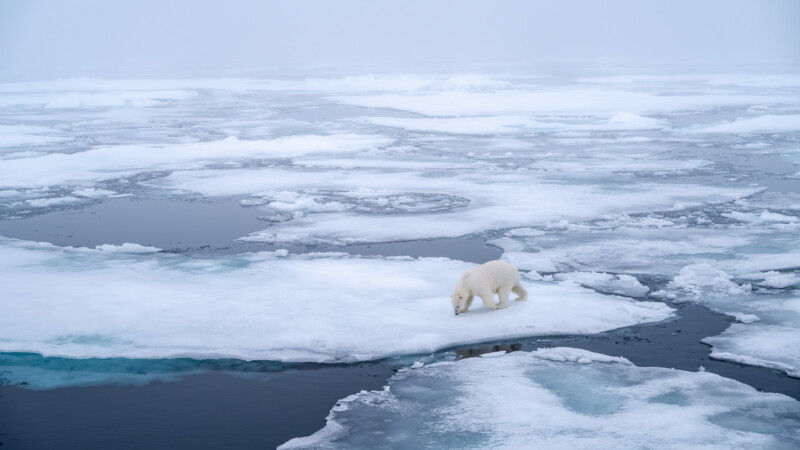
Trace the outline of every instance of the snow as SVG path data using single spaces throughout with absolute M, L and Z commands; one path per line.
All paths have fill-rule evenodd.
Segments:
M 568 269 L 620 273 L 667 274 L 671 277 L 692 261 L 703 261 L 710 257 L 723 258 L 733 251 L 751 244 L 755 238 L 751 233 L 727 233 L 723 236 L 716 230 L 675 228 L 632 228 L 624 226 L 614 226 L 610 229 L 588 227 L 584 229 L 582 223 L 567 227 L 560 232 L 554 228 L 549 228 L 547 236 L 539 237 L 517 238 L 512 241 L 496 240 L 491 243 L 505 249 L 505 256 L 516 263 L 520 268 L 551 272 Z
M 80 203 L 81 199 L 71 196 L 60 196 L 62 197 L 41 198 L 26 200 L 26 202 L 29 206 L 41 208 L 45 208 L 53 206 L 64 205 L 76 203 Z
M 184 100 L 196 96 L 195 92 L 180 90 L 162 90 L 160 91 L 114 92 L 92 93 L 80 93 L 74 92 L 60 95 L 47 102 L 44 106 L 46 108 L 91 108 L 117 106 L 123 106 L 144 107 L 155 106 L 166 100 Z
M 376 441 L 398 448 L 529 448 L 532 442 L 542 448 L 791 448 L 800 444 L 796 431 L 800 425 L 800 403 L 784 395 L 761 393 L 748 386 L 704 371 L 688 372 L 661 368 L 636 367 L 624 359 L 571 348 L 553 348 L 531 352 L 516 352 L 491 358 L 473 358 L 433 364 L 396 374 L 383 390 L 357 393 L 339 401 L 329 414 L 324 428 L 310 436 L 293 439 L 282 445 L 280 449 L 321 448 L 374 448 Z
M 455 158 L 438 157 L 434 158 L 415 155 L 411 157 L 406 156 L 363 154 L 352 157 L 333 158 L 327 157 L 308 157 L 292 158 L 292 164 L 301 167 L 336 169 L 356 169 L 411 170 L 451 170 L 479 168 L 483 165 L 478 162 L 471 162 Z M 386 149 L 391 150 L 391 147 Z
M 445 92 L 332 96 L 331 100 L 344 104 L 373 108 L 398 109 L 428 116 L 483 116 L 545 114 L 612 115 L 621 112 L 638 115 L 657 112 L 709 108 L 709 107 L 760 104 L 799 104 L 799 99 L 785 96 L 751 95 L 659 95 L 648 92 L 608 89 L 574 88 L 572 89 L 532 90 L 507 89 L 490 92 Z
M 269 140 L 241 140 L 233 136 L 217 141 L 180 144 L 165 146 L 126 145 L 102 147 L 71 154 L 53 153 L 38 157 L 0 161 L 0 186 L 5 187 L 32 187 L 91 182 L 118 178 L 149 171 L 200 168 L 212 162 L 227 161 L 249 158 L 285 158 L 318 153 L 336 153 L 360 150 L 388 144 L 392 141 L 384 137 L 347 134 L 325 136 L 317 135 L 286 136 Z
M 625 75 L 616 75 L 612 76 L 579 78 L 578 83 L 603 84 L 617 84 L 621 85 L 642 84 L 662 85 L 667 84 L 686 84 L 690 85 L 699 83 L 714 86 L 733 86 L 774 88 L 791 87 L 800 87 L 800 76 L 794 75 L 758 74 L 758 75 L 739 73 L 714 73 L 706 74 L 698 73 L 685 75 L 653 75 L 647 74 Z
M 681 301 L 693 301 L 715 310 L 735 317 L 739 323 L 733 324 L 720 335 L 705 338 L 701 341 L 713 346 L 711 357 L 746 364 L 782 370 L 791 376 L 800 377 L 800 351 L 794 343 L 800 341 L 800 298 L 797 291 L 779 292 L 766 292 L 754 291 L 749 283 L 738 283 L 724 271 L 706 264 L 696 264 L 685 267 L 667 286 L 665 290 L 652 294 L 658 297 L 665 297 Z M 771 271 L 761 274 L 747 274 L 742 277 L 748 280 L 766 280 L 756 284 L 778 289 L 790 287 L 800 280 L 795 274 Z
M 542 236 L 546 234 L 544 231 L 538 230 L 528 227 L 524 227 L 522 228 L 518 228 L 509 230 L 506 234 L 510 236 L 516 236 L 529 237 Z
M 773 275 L 769 275 L 762 281 L 758 283 L 758 285 L 780 289 L 784 289 L 789 287 L 793 287 L 800 284 L 800 276 L 793 274 L 775 274 Z
M 738 322 L 720 335 L 703 339 L 711 346 L 714 358 L 782 370 L 797 377 L 800 357 L 794 342 L 800 342 L 800 314 L 797 304 L 798 269 L 800 237 L 795 226 L 797 218 L 793 209 L 784 207 L 796 201 L 793 194 L 765 192 L 726 204 L 705 206 L 677 212 L 668 211 L 639 215 L 607 216 L 584 222 L 558 221 L 540 229 L 543 233 L 524 235 L 510 233 L 489 242 L 504 249 L 503 258 L 517 264 L 518 268 L 553 273 L 555 279 L 570 280 L 602 292 L 614 292 L 635 297 L 635 292 L 626 292 L 616 277 L 654 277 L 671 280 L 662 288 L 646 293 L 649 298 L 681 302 L 692 301 L 736 318 Z
M 0 125 L 0 148 L 9 147 L 45 145 L 69 140 L 69 138 L 58 136 L 53 136 L 58 130 L 46 127 L 25 125 L 20 126 L 4 125 Z
M 107 244 L 96 246 L 95 249 L 108 253 L 121 253 L 138 254 L 159 252 L 163 249 L 131 243 L 124 243 L 120 245 Z
M 471 117 L 422 118 L 378 117 L 366 117 L 354 120 L 380 126 L 401 128 L 411 130 L 444 133 L 467 134 L 497 134 L 543 132 L 553 132 L 565 130 L 580 131 L 646 130 L 666 128 L 668 125 L 665 121 L 627 113 L 616 113 L 608 119 L 591 123 L 570 123 L 541 121 L 522 116 L 506 116 L 502 115 Z
M 114 191 L 105 189 L 89 188 L 83 188 L 72 191 L 72 194 L 82 197 L 91 198 L 102 198 L 118 194 Z
M 155 91 L 139 90 L 126 91 L 78 92 L 53 92 L 44 94 L 24 95 L 8 95 L 0 94 L 0 107 L 34 106 L 49 109 L 107 108 L 112 107 L 152 107 L 162 105 L 171 101 L 187 100 L 196 96 L 197 92 L 186 90 L 159 90 Z M 1 86 L 0 91 L 4 91 Z
M 638 302 L 624 298 L 599 294 L 575 285 L 540 282 L 524 283 L 531 300 L 514 303 L 506 310 L 489 310 L 479 307 L 465 315 L 453 316 L 449 296 L 462 272 L 475 265 L 439 258 L 360 258 L 337 254 L 290 255 L 283 251 L 207 259 L 155 253 L 156 249 L 129 244 L 91 249 L 57 247 L 47 244 L 1 239 L 0 250 L 0 352 L 36 352 L 44 355 L 76 358 L 107 357 L 146 358 L 230 358 L 289 361 L 346 362 L 376 359 L 393 355 L 424 353 L 460 344 L 535 335 L 586 334 L 669 318 L 673 310 L 660 302 Z
M 557 274 L 554 278 L 558 280 L 565 280 L 574 282 L 601 292 L 627 296 L 632 297 L 643 297 L 648 293 L 649 289 L 641 284 L 636 278 L 625 274 L 616 275 L 604 273 L 590 272 L 570 272 Z
M 670 288 L 676 290 L 680 290 L 690 295 L 697 296 L 708 295 L 719 296 L 726 296 L 748 294 L 751 290 L 751 284 L 740 285 L 732 281 L 732 276 L 708 264 L 693 264 L 684 267 L 680 272 L 670 283 Z
M 699 127 L 690 131 L 694 133 L 794 133 L 800 131 L 800 115 L 767 115 L 755 117 L 737 119 L 731 122 L 726 122 L 708 126 Z
M 577 219 L 622 211 L 643 211 L 669 207 L 680 202 L 720 202 L 738 198 L 754 193 L 755 189 L 719 188 L 695 185 L 669 186 L 658 184 L 638 184 L 633 189 L 578 184 L 570 185 L 540 182 L 524 172 L 473 171 L 432 177 L 423 172 L 410 171 L 382 172 L 367 170 L 333 171 L 310 171 L 279 168 L 182 171 L 148 183 L 166 189 L 196 192 L 206 196 L 257 195 L 261 193 L 306 190 L 346 192 L 350 203 L 362 198 L 381 195 L 387 198 L 409 194 L 411 188 L 422 197 L 447 195 L 449 204 L 435 208 L 440 212 L 435 223 L 424 215 L 384 215 L 349 212 L 320 213 L 274 224 L 267 229 L 244 238 L 249 241 L 295 243 L 336 243 L 377 242 L 459 236 L 495 228 L 512 228 L 566 218 Z
M 725 360 L 744 364 L 770 368 L 786 372 L 790 376 L 800 379 L 800 352 L 795 345 L 800 337 L 800 332 L 794 323 L 788 326 L 758 322 L 754 323 L 733 323 L 722 335 L 704 338 L 702 342 L 714 346 L 710 357 L 714 359 Z
M 767 211 L 762 211 L 759 213 L 750 213 L 734 211 L 729 213 L 723 213 L 723 217 L 728 217 L 738 221 L 752 223 L 787 223 L 791 224 L 800 222 L 800 218 Z

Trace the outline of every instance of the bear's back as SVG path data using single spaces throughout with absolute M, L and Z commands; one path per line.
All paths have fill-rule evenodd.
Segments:
M 500 285 L 514 285 L 518 279 L 518 270 L 512 265 L 504 261 L 494 260 L 483 264 L 472 270 L 469 277 L 471 282 L 476 282 L 481 284 Z

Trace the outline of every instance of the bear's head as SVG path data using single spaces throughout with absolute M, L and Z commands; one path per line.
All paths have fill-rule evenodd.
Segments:
M 467 297 L 461 293 L 457 292 L 451 296 L 452 303 L 454 310 L 455 315 L 458 315 L 465 310 L 466 303 Z

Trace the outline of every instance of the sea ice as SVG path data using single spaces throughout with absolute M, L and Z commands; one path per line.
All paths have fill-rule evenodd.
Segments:
M 721 335 L 705 338 L 701 341 L 713 346 L 711 358 L 770 368 L 780 370 L 795 378 L 800 378 L 800 351 L 796 345 L 800 340 L 800 330 L 797 325 L 800 315 L 796 309 L 800 301 L 797 296 L 791 300 L 795 307 L 795 311 L 785 312 L 793 316 L 791 320 L 780 321 L 771 318 L 753 323 L 734 323 Z M 775 301 L 775 306 L 787 308 L 786 302 Z M 750 311 L 756 308 L 745 308 Z
M 543 224 L 553 220 L 582 219 L 617 212 L 649 211 L 669 208 L 676 203 L 701 202 L 724 202 L 752 194 L 756 189 L 722 188 L 694 185 L 669 185 L 653 183 L 640 183 L 630 188 L 607 185 L 563 184 L 541 181 L 527 172 L 486 170 L 456 171 L 431 176 L 424 172 L 408 171 L 387 172 L 368 170 L 333 171 L 314 171 L 280 168 L 178 171 L 148 184 L 168 189 L 197 192 L 207 196 L 250 195 L 266 192 L 295 191 L 303 189 L 349 192 L 357 199 L 359 191 L 374 196 L 376 191 L 385 195 L 455 195 L 468 200 L 468 205 L 458 202 L 451 211 L 442 211 L 433 222 L 427 215 L 357 214 L 353 212 L 320 213 L 273 225 L 244 239 L 250 241 L 296 243 L 334 243 L 338 244 L 460 236 L 495 229 Z
M 401 128 L 410 130 L 443 133 L 464 134 L 502 134 L 549 132 L 554 132 L 566 130 L 575 131 L 609 131 L 662 129 L 668 127 L 668 123 L 662 120 L 626 113 L 617 113 L 606 119 L 578 123 L 550 122 L 535 119 L 523 116 L 507 116 L 503 115 L 471 117 L 454 117 L 412 118 L 390 117 L 364 117 L 354 120 L 380 126 Z
M 703 342 L 713 346 L 712 358 L 771 368 L 781 370 L 794 377 L 800 377 L 800 348 L 793 343 L 800 342 L 800 298 L 797 291 L 776 292 L 753 290 L 750 284 L 740 284 L 732 280 L 732 276 L 719 269 L 705 263 L 686 266 L 664 289 L 652 295 L 671 298 L 677 301 L 693 301 L 720 312 L 736 317 L 740 323 L 733 324 L 720 335 L 704 338 Z M 749 280 L 765 279 L 766 286 L 773 288 L 790 287 L 800 280 L 794 273 L 781 273 L 772 271 L 761 274 L 749 274 L 744 277 Z
M 25 146 L 26 147 L 55 143 L 69 140 L 69 138 L 57 135 L 58 130 L 46 127 L 38 126 L 20 126 L 0 125 L 0 148 Z
M 758 285 L 780 289 L 783 289 L 800 285 L 800 276 L 794 273 L 781 274 L 772 271 L 767 273 L 767 274 L 763 281 L 759 282 Z
M 232 137 L 217 141 L 201 142 L 164 146 L 128 145 L 100 147 L 72 154 L 54 153 L 37 157 L 9 160 L 0 160 L 0 187 L 20 188 L 85 183 L 124 177 L 139 173 L 161 170 L 196 169 L 213 162 L 219 163 L 251 158 L 286 158 L 319 153 L 338 153 L 366 149 L 391 143 L 391 139 L 378 136 L 347 134 L 325 136 L 319 135 L 288 136 L 267 140 L 242 140 Z
M 575 88 L 571 89 L 536 90 L 507 89 L 490 92 L 443 92 L 412 94 L 387 94 L 332 96 L 332 100 L 340 103 L 365 107 L 399 109 L 429 116 L 484 116 L 545 114 L 558 114 L 576 116 L 611 115 L 621 112 L 640 115 L 645 113 L 709 108 L 716 106 L 730 106 L 760 104 L 788 104 L 797 105 L 800 101 L 790 96 L 748 95 L 709 95 L 705 94 L 689 95 L 659 95 L 655 93 L 613 89 Z
M 622 274 L 616 275 L 604 273 L 590 272 L 567 272 L 558 274 L 553 277 L 557 280 L 563 280 L 572 281 L 581 285 L 586 286 L 601 292 L 606 293 L 635 297 L 643 297 L 648 293 L 649 288 L 643 285 L 633 276 Z
M 670 369 L 637 367 L 624 359 L 571 348 L 552 348 L 530 352 L 516 352 L 489 358 L 474 358 L 431 364 L 397 373 L 382 391 L 363 391 L 340 400 L 331 410 L 324 428 L 310 436 L 293 439 L 282 445 L 280 449 L 321 448 L 453 448 L 555 448 L 796 448 L 800 443 L 797 432 L 800 427 L 800 403 L 784 395 L 763 393 L 741 383 L 706 372 L 688 372 Z
M 669 318 L 674 310 L 660 302 L 640 302 L 625 298 L 595 293 L 571 283 L 524 282 L 530 301 L 513 302 L 507 310 L 489 310 L 478 306 L 465 315 L 453 316 L 449 296 L 462 272 L 474 265 L 441 258 L 362 258 L 336 254 L 289 255 L 285 250 L 210 259 L 158 253 L 138 245 L 102 246 L 97 249 L 56 247 L 52 245 L 0 238 L 0 352 L 33 352 L 48 356 L 85 357 L 171 358 L 180 357 L 329 362 L 369 360 L 388 356 L 424 353 L 466 343 L 537 335 L 586 334 Z
M 188 90 L 162 90 L 148 91 L 144 90 L 77 92 L 49 92 L 45 93 L 37 92 L 32 95 L 19 93 L 8 95 L 9 89 L 3 85 L 0 89 L 0 107 L 40 107 L 50 109 L 108 108 L 113 107 L 150 107 L 164 104 L 171 101 L 186 100 L 196 96 L 196 92 Z
M 43 208 L 60 205 L 72 204 L 81 202 L 81 199 L 71 196 L 61 196 L 59 197 L 41 198 L 26 200 L 26 204 L 32 207 Z
M 590 77 L 577 79 L 579 83 L 628 85 L 639 84 L 646 84 L 658 86 L 664 86 L 677 85 L 681 87 L 688 85 L 699 85 L 706 89 L 715 86 L 727 87 L 731 86 L 767 88 L 795 88 L 800 87 L 800 76 L 789 74 L 784 75 L 764 74 L 749 74 L 711 73 L 707 74 L 697 73 L 698 74 L 674 75 L 651 75 L 647 74 L 629 75 L 618 75 L 602 77 Z
M 83 188 L 72 191 L 72 194 L 82 197 L 91 198 L 102 198 L 110 196 L 117 194 L 117 192 L 111 190 L 92 188 Z
M 747 118 L 742 118 L 729 122 L 713 125 L 699 127 L 690 131 L 693 133 L 793 133 L 800 132 L 800 115 L 788 115 L 769 115 Z
M 742 222 L 761 224 L 766 224 L 770 225 L 775 224 L 782 224 L 781 228 L 786 228 L 784 224 L 800 224 L 800 218 L 783 214 L 766 211 L 762 211 L 757 213 L 753 212 L 744 212 L 735 211 L 728 213 L 722 213 L 723 216 Z
M 693 264 L 684 267 L 673 279 L 670 283 L 669 289 L 682 291 L 685 295 L 693 297 L 716 296 L 733 296 L 747 294 L 751 291 L 751 284 L 740 285 L 732 281 L 732 276 L 708 264 Z
M 667 317 L 670 310 L 659 303 L 640 303 L 592 292 L 574 284 L 633 297 L 647 295 L 647 285 L 659 284 L 650 295 L 698 302 L 741 320 L 713 343 L 715 357 L 765 365 L 796 373 L 800 357 L 786 346 L 798 340 L 796 302 L 800 237 L 800 197 L 794 191 L 800 78 L 795 75 L 640 74 L 598 79 L 532 81 L 511 76 L 398 74 L 296 79 L 69 80 L 0 84 L 0 211 L 4 217 L 23 217 L 47 208 L 102 201 L 111 195 L 196 193 L 205 196 L 233 196 L 272 225 L 243 239 L 273 243 L 340 244 L 481 234 L 506 251 L 502 257 L 531 272 L 522 274 L 533 300 L 496 314 L 477 310 L 456 323 L 448 316 L 447 296 L 466 264 L 448 260 L 355 258 L 338 255 L 289 255 L 287 251 L 207 258 L 168 254 L 136 244 L 76 250 L 3 239 L 0 253 L 0 348 L 77 356 L 218 355 L 312 361 L 347 361 L 435 349 L 466 342 L 529 334 L 592 332 Z M 355 273 L 366 273 L 390 288 L 356 285 Z M 567 311 L 555 308 L 556 297 L 571 299 Z M 370 301 L 382 303 L 382 313 L 368 313 Z
M 107 244 L 96 246 L 95 249 L 108 253 L 125 253 L 134 254 L 153 253 L 161 251 L 159 248 L 130 243 L 124 243 L 120 245 L 115 245 Z
M 785 208 L 795 197 L 784 194 L 758 195 L 724 205 L 709 205 L 684 211 L 653 213 L 634 216 L 611 216 L 586 222 L 559 221 L 526 236 L 510 233 L 489 242 L 505 250 L 503 257 L 521 268 L 553 273 L 556 279 L 572 280 L 603 292 L 619 292 L 610 283 L 617 281 L 611 274 L 586 272 L 607 272 L 671 280 L 649 296 L 655 298 L 696 302 L 719 312 L 736 317 L 739 322 L 718 336 L 707 338 L 703 341 L 713 346 L 712 358 L 773 368 L 797 377 L 800 372 L 800 354 L 793 343 L 800 342 L 800 319 L 796 288 L 800 282 L 798 270 L 800 237 L 793 225 L 797 220 L 794 210 Z

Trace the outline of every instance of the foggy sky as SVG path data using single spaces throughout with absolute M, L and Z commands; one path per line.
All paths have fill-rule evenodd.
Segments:
M 73 75 L 96 70 L 123 72 L 136 69 L 265 68 L 300 65 L 389 64 L 412 67 L 470 63 L 529 63 L 539 61 L 603 61 L 628 63 L 730 61 L 740 62 L 800 60 L 800 0 L 669 0 L 539 1 L 345 0 L 240 1 L 130 0 L 109 1 L 81 0 L 0 0 L 0 72 L 31 75 L 38 73 Z

